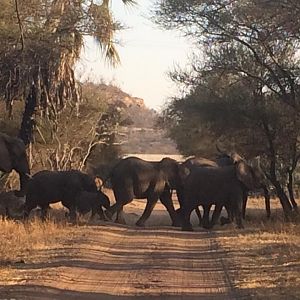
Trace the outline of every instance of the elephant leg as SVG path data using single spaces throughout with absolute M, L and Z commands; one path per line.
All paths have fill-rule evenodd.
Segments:
M 268 220 L 271 216 L 270 201 L 270 197 L 265 197 L 265 206 Z
M 76 209 L 74 206 L 70 206 L 72 207 L 69 207 L 69 216 L 70 222 L 75 223 L 76 223 L 77 220 Z
M 172 221 L 172 226 L 173 226 L 177 227 L 181 225 L 179 214 L 175 211 L 174 206 L 172 200 L 172 195 L 170 191 L 164 191 L 160 198 L 161 203 L 164 205 L 168 212 Z
M 243 219 L 245 219 L 246 213 L 246 209 L 248 197 L 248 193 L 249 192 L 245 191 L 243 193 L 243 200 L 242 211 L 242 215 Z
M 104 214 L 103 210 L 101 206 L 100 205 L 97 209 L 97 213 L 99 216 L 100 220 L 106 220 L 106 218 Z
M 227 212 L 227 218 L 223 216 L 221 216 L 220 221 L 221 226 L 226 225 L 224 224 L 229 224 L 233 222 L 233 218 L 232 211 L 231 207 L 227 204 L 224 205 L 224 206 Z
M 124 217 L 124 213 L 123 206 L 120 206 L 117 211 L 117 216 L 115 222 L 116 223 L 120 224 L 124 224 L 125 226 L 126 222 Z
M 179 208 L 175 210 L 175 211 L 178 217 L 179 216 L 181 218 L 183 218 L 183 211 L 182 207 Z
M 195 210 L 196 213 L 199 221 L 199 226 L 203 225 L 202 224 L 202 218 L 201 213 L 199 207 L 196 207 Z
M 111 220 L 113 216 L 116 212 L 118 208 L 118 204 L 116 203 L 114 204 L 108 209 L 106 209 L 105 214 L 107 217 L 108 218 Z
M 43 222 L 45 222 L 47 218 L 47 214 L 49 206 L 48 205 L 46 206 L 41 207 L 41 218 Z
M 123 212 L 123 206 L 129 203 L 133 200 L 134 196 L 133 191 L 125 188 L 120 188 L 122 189 L 113 189 L 115 200 L 117 202 L 105 210 L 105 215 L 111 220 L 114 214 L 117 212 L 117 216 L 115 222 L 118 223 L 122 224 L 126 224 L 122 214 Z
M 231 224 L 233 221 L 233 214 L 231 206 L 227 203 L 227 204 L 224 205 L 227 212 L 228 219 Z
M 176 191 L 177 197 L 180 207 L 180 209 L 183 205 L 184 201 L 184 192 L 183 188 L 177 188 Z
M 98 214 L 100 218 L 100 220 L 106 221 L 110 221 L 112 220 L 108 218 L 103 210 L 102 206 L 98 212 Z
M 118 213 L 117 214 L 116 218 L 115 223 L 122 224 L 124 224 L 125 226 L 126 222 L 124 216 L 124 212 L 123 207 L 127 204 L 131 202 L 133 198 L 127 198 L 127 200 L 125 201 L 121 201 L 116 198 L 116 203 L 114 208 L 112 209 L 114 210 Z
M 270 195 L 268 190 L 266 186 L 267 185 L 262 185 L 263 193 L 264 191 L 265 205 L 267 217 L 269 219 L 271 215 L 270 200 Z
M 232 201 L 233 202 L 232 209 L 233 207 L 233 211 L 235 218 L 235 222 L 236 220 L 237 227 L 241 229 L 245 227 L 243 226 L 242 221 L 242 214 L 243 198 L 240 199 Z
M 192 225 L 190 221 L 190 217 L 192 212 L 195 208 L 196 207 L 190 205 L 188 206 L 183 206 L 183 219 L 182 230 L 185 231 L 193 231 Z
M 144 211 L 142 215 L 136 223 L 136 225 L 140 227 L 144 227 L 146 221 L 150 216 L 158 200 L 158 197 L 154 196 L 147 198 L 147 203 Z
M 98 214 L 98 208 L 92 207 L 92 208 L 91 218 L 89 219 L 94 219 L 95 215 Z
M 93 220 L 94 219 L 96 214 L 98 214 L 101 219 L 101 216 L 103 216 L 103 212 L 101 204 L 97 201 L 92 201 L 91 206 L 90 204 L 91 211 L 91 215 L 90 220 Z
M 217 224 L 218 221 L 222 210 L 223 206 L 222 204 L 216 204 L 215 207 L 212 217 L 211 223 L 211 227 L 212 227 L 216 224 Z
M 212 205 L 203 205 L 204 212 L 203 215 L 203 228 L 208 229 L 212 228 L 211 227 L 209 220 L 209 217 L 210 209 Z
M 30 213 L 33 209 L 37 207 L 37 206 L 38 205 L 34 204 L 29 205 L 27 202 L 24 207 L 23 219 L 26 220 L 29 218 Z

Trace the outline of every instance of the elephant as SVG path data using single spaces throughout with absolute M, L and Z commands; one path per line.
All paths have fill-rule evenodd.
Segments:
M 110 201 L 107 195 L 105 194 L 101 191 L 93 192 L 86 191 L 82 191 L 77 194 L 75 201 L 76 212 L 77 212 L 82 215 L 87 213 L 90 211 L 92 211 L 91 219 L 92 218 L 97 214 L 98 214 L 101 220 L 106 220 L 106 218 L 103 212 L 102 206 L 107 209 L 110 208 Z
M 214 168 L 228 166 L 234 164 L 233 160 L 230 155 L 224 154 L 220 154 L 222 155 L 218 155 L 215 161 L 200 157 L 191 157 L 185 160 L 181 165 L 189 170 L 189 172 L 181 173 L 183 180 L 192 169 L 201 167 L 204 168 Z M 207 229 L 211 227 L 211 225 L 209 222 L 209 214 L 212 204 L 206 205 L 208 204 L 203 204 L 203 219 L 201 213 L 198 207 L 194 208 L 199 220 L 199 226 L 203 225 L 202 226 Z M 230 222 L 228 221 L 232 219 L 230 210 L 227 206 L 226 208 L 228 214 L 228 218 L 222 219 L 224 224 Z M 175 211 L 183 217 L 182 209 L 181 207 Z
M 216 162 L 219 166 L 223 166 L 230 165 L 234 164 L 235 160 L 239 160 L 243 158 L 236 153 L 232 153 L 234 154 L 230 155 L 225 152 L 220 150 L 220 149 L 216 144 L 216 148 L 219 154 L 217 155 Z M 267 217 L 268 218 L 270 218 L 271 214 L 270 205 L 270 193 L 265 179 L 265 175 L 260 176 L 262 177 L 261 181 L 258 187 L 256 188 L 261 191 L 262 189 L 265 200 L 265 206 Z M 242 208 L 243 214 L 243 219 L 245 219 L 246 213 L 246 209 L 248 197 L 249 190 L 245 187 L 244 191 L 243 210 Z M 262 175 L 262 170 L 261 173 Z
M 25 191 L 27 183 L 30 178 L 30 170 L 26 152 L 25 146 L 22 140 L 18 138 L 10 136 L 4 133 L 0 133 L 0 171 L 4 173 L 10 173 L 13 169 L 19 174 L 20 182 L 20 190 L 15 192 L 17 196 L 21 197 L 25 195 Z
M 116 222 L 125 223 L 122 213 L 123 213 L 123 206 L 131 202 L 133 198 L 142 199 L 147 199 L 146 207 L 142 215 L 136 223 L 137 226 L 144 226 L 158 200 L 159 199 L 166 208 L 171 218 L 173 226 L 180 226 L 180 221 L 178 216 L 175 211 L 172 200 L 171 194 L 171 189 L 175 189 L 179 193 L 181 181 L 179 174 L 179 162 L 167 157 L 162 159 L 161 161 L 149 162 L 136 157 L 129 157 L 119 161 L 110 174 L 110 179 L 116 202 L 110 209 L 106 210 L 106 214 L 109 213 L 111 218 L 117 211 Z
M 96 197 L 93 200 L 89 199 L 87 200 L 88 204 L 86 206 L 82 204 L 87 194 L 81 194 L 83 191 L 93 193 L 93 196 L 98 196 L 99 204 L 108 207 L 108 198 L 102 191 L 98 191 L 94 179 L 88 175 L 77 170 L 61 171 L 53 171 L 43 170 L 33 175 L 31 180 L 28 183 L 24 208 L 24 219 L 28 218 L 31 210 L 38 206 L 42 209 L 42 218 L 44 221 L 50 204 L 61 201 L 63 205 L 69 209 L 70 218 L 73 222 L 76 218 L 76 203 L 80 211 L 82 208 L 86 211 L 87 207 L 94 209 L 93 213 L 98 212 L 99 206 L 95 205 L 95 201 Z M 91 198 L 91 194 L 87 197 Z
M 222 152 L 217 148 L 220 153 L 219 153 L 214 161 L 205 158 L 197 157 L 192 157 L 183 162 L 182 165 L 190 170 L 194 168 L 201 167 L 223 167 L 227 166 L 234 165 L 234 160 L 241 160 L 242 158 L 236 153 L 232 154 L 232 156 L 224 152 Z M 203 206 L 204 212 L 203 222 L 200 211 L 198 207 L 195 210 L 197 215 L 199 219 L 199 225 L 203 225 L 204 228 L 209 228 L 212 224 L 208 224 L 209 212 L 212 205 Z M 260 184 L 259 189 L 262 189 L 264 192 L 265 201 L 267 216 L 269 219 L 270 215 L 270 198 L 268 190 L 263 179 Z M 243 201 L 242 214 L 244 220 L 245 218 L 246 208 L 249 190 L 244 186 L 243 193 Z M 228 214 L 228 218 L 221 217 L 221 224 L 223 225 L 231 222 L 232 218 L 231 212 L 228 207 L 225 207 Z
M 197 167 L 189 169 L 182 165 L 183 170 L 180 172 L 185 172 L 186 176 L 184 180 L 184 194 L 182 206 L 183 212 L 183 221 L 182 230 L 192 230 L 192 226 L 190 222 L 190 215 L 193 210 L 200 205 L 208 206 L 215 204 L 216 208 L 212 218 L 212 225 L 216 223 L 220 215 L 221 210 L 223 206 L 227 207 L 232 213 L 235 218 L 238 228 L 243 228 L 242 219 L 242 211 L 245 187 L 250 190 L 260 187 L 263 176 L 261 172 L 257 169 L 253 168 L 249 165 L 238 155 L 232 155 L 233 165 L 221 167 Z

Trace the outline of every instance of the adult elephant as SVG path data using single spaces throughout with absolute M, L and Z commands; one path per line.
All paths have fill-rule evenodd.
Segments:
M 224 167 L 234 165 L 235 161 L 242 160 L 242 159 L 236 152 L 231 155 L 224 152 L 221 152 L 217 147 L 219 153 L 214 161 L 205 158 L 197 157 L 192 157 L 187 159 L 182 165 L 187 168 L 191 171 L 193 168 L 204 167 L 216 168 L 217 167 Z M 268 219 L 270 216 L 270 197 L 269 192 L 266 186 L 264 178 L 263 177 L 257 189 L 263 190 L 265 201 L 265 205 Z M 211 206 L 204 207 L 204 215 L 203 219 L 207 221 L 202 221 L 201 214 L 198 207 L 195 210 L 199 219 L 199 224 L 203 224 L 205 227 L 209 227 L 207 220 Z M 243 194 L 243 200 L 242 215 L 245 220 L 246 208 L 247 202 L 249 189 L 244 185 Z M 232 219 L 232 215 L 229 209 L 227 207 L 228 217 L 227 219 L 223 217 L 221 220 L 222 224 L 228 223 Z
M 216 205 L 216 209 L 213 215 L 212 224 L 216 223 L 220 215 L 221 210 L 223 206 L 227 207 L 233 213 L 238 227 L 243 228 L 242 219 L 242 211 L 244 195 L 244 189 L 246 188 L 250 190 L 260 187 L 263 176 L 257 169 L 253 168 L 237 155 L 233 155 L 232 159 L 235 164 L 222 167 L 197 167 L 189 169 L 182 166 L 183 170 L 187 175 L 184 181 L 184 196 L 182 205 L 183 213 L 183 230 L 192 230 L 190 219 L 191 212 L 200 205 L 207 206 Z
M 0 171 L 3 173 L 10 173 L 13 169 L 19 174 L 20 182 L 20 191 L 16 191 L 16 196 L 24 196 L 27 183 L 30 177 L 30 172 L 25 146 L 22 140 L 18 138 L 9 136 L 9 135 L 0 132 Z
M 181 176 L 183 181 L 191 171 L 196 168 L 213 168 L 222 167 L 230 165 L 233 165 L 233 160 L 230 155 L 221 154 L 223 155 L 218 155 L 215 161 L 200 157 L 191 157 L 186 160 L 182 163 L 182 167 L 187 170 L 185 172 L 181 172 Z M 202 204 L 203 210 L 203 219 L 201 213 L 198 207 L 194 208 L 199 220 L 199 225 L 207 229 L 211 227 L 209 220 L 209 214 L 212 204 Z M 224 223 L 228 223 L 232 218 L 231 210 L 227 207 L 225 207 L 229 217 L 224 219 Z M 183 217 L 183 210 L 181 206 L 177 211 Z
M 225 152 L 220 150 L 221 149 L 217 146 L 216 146 L 218 153 L 216 160 L 217 165 L 219 166 L 223 166 L 232 165 L 234 164 L 236 160 L 241 160 L 242 158 L 236 153 L 232 153 L 234 154 L 230 155 Z M 270 218 L 271 214 L 270 203 L 270 195 L 269 190 L 267 187 L 265 176 L 263 175 L 260 183 L 256 189 L 263 191 L 263 195 L 265 199 L 265 206 L 267 218 Z M 246 213 L 246 209 L 248 197 L 249 190 L 245 187 L 244 191 L 243 208 L 243 217 L 245 220 Z
M 110 175 L 111 182 L 116 202 L 106 213 L 110 212 L 111 216 L 117 212 L 116 222 L 125 223 L 123 216 L 123 206 L 131 202 L 134 198 L 139 199 L 147 199 L 146 207 L 142 215 L 136 223 L 137 226 L 144 226 L 158 200 L 159 199 L 166 208 L 171 218 L 173 226 L 180 226 L 180 221 L 175 211 L 171 196 L 171 188 L 180 191 L 180 186 L 181 180 L 179 174 L 179 163 L 170 158 L 164 158 L 160 161 L 152 162 L 146 161 L 136 157 L 129 157 L 124 159 L 123 159 L 115 166 Z
M 94 209 L 97 211 L 92 211 L 93 216 L 96 213 L 102 214 L 99 209 L 99 205 L 109 208 L 107 200 L 108 198 L 103 192 L 98 190 L 94 179 L 88 175 L 77 170 L 61 171 L 51 171 L 45 170 L 34 174 L 28 184 L 24 209 L 24 217 L 27 218 L 32 210 L 38 206 L 42 209 L 42 219 L 45 219 L 49 205 L 49 204 L 61 201 L 63 205 L 69 209 L 70 218 L 74 221 L 76 218 L 76 210 Z M 94 204 L 96 199 L 100 202 L 98 206 Z M 82 201 L 86 201 L 86 205 L 82 205 Z M 82 192 L 89 192 L 88 196 Z M 91 197 L 91 195 L 97 195 L 97 197 Z

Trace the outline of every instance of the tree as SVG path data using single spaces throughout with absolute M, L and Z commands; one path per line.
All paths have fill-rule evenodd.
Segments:
M 292 207 L 298 209 L 293 198 L 292 180 L 300 155 L 299 135 L 300 123 L 299 73 L 300 69 L 297 57 L 299 42 L 299 22 L 291 23 L 290 18 L 297 18 L 289 0 L 282 7 L 279 1 L 238 1 L 232 0 L 218 1 L 169 1 L 158 1 L 155 20 L 166 29 L 175 28 L 181 29 L 187 36 L 192 36 L 201 54 L 194 57 L 189 70 L 177 70 L 171 74 L 172 79 L 186 87 L 185 95 L 173 99 L 164 111 L 165 124 L 169 127 L 171 136 L 179 142 L 180 147 L 189 154 L 201 149 L 200 144 L 203 139 L 212 144 L 219 140 L 230 146 L 235 145 L 248 159 L 259 155 L 264 163 L 267 176 L 275 188 L 287 218 L 291 215 Z M 289 197 L 284 188 L 287 180 L 290 192 Z M 189 143 L 188 134 L 194 143 Z M 280 9 L 281 15 L 276 14 Z
M 120 108 L 118 104 L 112 101 L 106 91 L 114 88 L 105 85 L 86 82 L 81 84 L 82 94 L 83 99 L 79 106 L 78 115 L 76 109 L 68 106 L 59 114 L 58 119 L 57 128 L 54 133 L 52 129 L 52 122 L 41 116 L 36 116 L 36 125 L 34 129 L 34 140 L 28 150 L 30 167 L 32 174 L 43 169 L 56 170 L 65 170 L 74 169 L 83 170 L 89 174 L 100 175 L 105 179 L 112 166 L 120 157 L 120 146 L 124 141 L 125 138 L 119 134 L 119 124 L 123 124 L 127 117 L 126 110 Z M 22 117 L 22 102 L 15 103 L 13 114 L 13 120 L 9 120 L 5 115 L 5 107 L 4 103 L 0 103 L 0 123 L 1 131 L 11 135 L 16 135 L 19 129 L 20 120 Z M 0 178 L 0 187 L 5 186 L 10 189 L 17 187 L 19 183 L 18 175 L 13 172 L 8 177 Z M 104 85 L 107 89 L 102 89 Z
M 17 100 L 25 100 L 25 106 L 19 135 L 27 145 L 32 139 L 32 132 L 35 122 L 35 115 L 40 114 L 55 123 L 60 112 L 68 105 L 76 107 L 81 99 L 80 90 L 74 74 L 74 66 L 80 55 L 84 42 L 83 36 L 88 35 L 93 36 L 98 43 L 108 59 L 113 63 L 119 63 L 119 57 L 115 47 L 114 33 L 122 28 L 121 24 L 115 21 L 110 10 L 110 0 L 103 0 L 99 5 L 92 1 L 64 0 L 31 0 L 15 1 L 0 0 L 2 8 L 0 26 L 0 97 L 6 101 L 8 113 L 11 117 L 13 104 Z M 126 4 L 134 4 L 133 0 L 121 0 Z

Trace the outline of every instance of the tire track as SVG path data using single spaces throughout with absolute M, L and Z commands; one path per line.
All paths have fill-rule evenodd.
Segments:
M 168 227 L 153 228 L 149 227 L 144 229 L 110 224 L 104 226 L 87 226 L 80 228 L 72 245 L 65 245 L 58 249 L 45 250 L 44 261 L 17 268 L 18 276 L 25 276 L 27 283 L 0 289 L 0 295 L 4 294 L 6 298 L 26 299 L 130 299 L 134 297 L 163 299 L 243 299 L 242 295 L 234 286 L 230 272 L 233 265 L 225 250 L 220 247 L 215 233 L 202 231 L 194 232 L 184 232 Z M 49 258 L 49 253 L 55 254 Z M 156 216 L 159 221 L 160 216 Z M 230 262 L 230 267 L 226 265 Z

